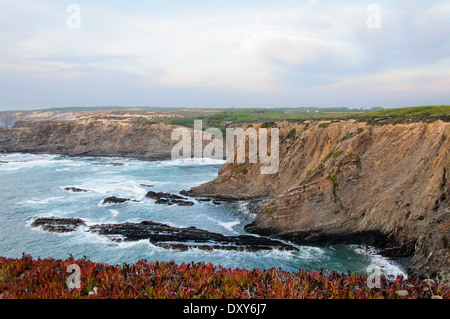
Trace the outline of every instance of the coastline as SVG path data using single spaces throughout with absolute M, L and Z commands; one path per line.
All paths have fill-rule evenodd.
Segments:
M 36 225 L 41 227 L 33 227 L 33 230 L 40 230 L 43 226 L 50 231 L 54 230 L 56 232 L 60 231 L 69 232 L 75 229 L 77 225 L 82 225 L 86 223 L 88 225 L 85 227 L 81 227 L 80 231 L 85 231 L 89 228 L 95 229 L 98 222 L 92 221 L 89 217 L 84 221 L 79 218 L 84 215 L 79 215 L 75 213 L 68 216 L 72 217 L 73 221 L 69 220 L 65 223 L 60 223 L 56 221 L 53 223 L 45 220 L 45 218 L 38 218 L 43 217 L 49 218 L 52 214 L 39 214 L 31 218 L 30 216 L 27 225 L 30 229 L 33 223 L 36 223 Z M 114 218 L 111 219 L 101 221 L 102 224 L 108 223 L 106 224 L 119 223 L 113 227 L 105 228 L 109 225 L 104 225 L 100 230 L 106 234 L 110 234 L 113 239 L 118 237 L 124 238 L 123 234 L 128 233 L 132 237 L 136 239 L 135 244 L 137 248 L 140 240 L 146 238 L 152 239 L 157 242 L 159 242 L 162 240 L 152 235 L 151 228 L 145 231 L 148 232 L 148 236 L 143 234 L 137 234 L 136 231 L 143 231 L 145 229 L 140 230 L 140 225 L 136 225 L 132 224 L 127 225 L 127 228 L 123 228 L 122 224 L 128 220 L 114 221 Z M 63 191 L 62 195 L 54 194 L 50 196 L 67 196 L 63 194 L 67 194 L 69 200 L 79 198 L 83 198 L 86 196 L 91 196 L 96 193 L 95 189 L 98 188 L 97 183 L 94 183 L 95 187 L 94 188 L 90 188 L 89 184 L 76 184 L 77 187 L 68 187 L 75 185 L 66 184 L 64 183 L 57 187 L 58 190 Z M 125 158 L 117 157 L 112 158 L 108 157 L 102 157 L 104 164 L 108 165 L 109 169 L 114 171 L 121 170 L 123 165 Z M 256 214 L 251 212 L 249 205 L 247 201 L 239 201 L 236 208 L 243 212 L 241 213 L 244 215 L 252 216 L 250 217 L 238 228 L 242 228 L 247 224 L 256 217 Z M 187 248 L 186 245 L 176 245 L 172 241 L 171 245 L 180 249 L 189 249 L 193 252 L 190 253 L 192 260 L 198 260 L 194 257 L 194 250 L 192 250 L 192 247 L 197 246 L 201 248 L 206 250 L 211 248 L 205 246 L 200 243 L 195 244 L 189 244 Z M 258 254 L 250 258 L 252 259 L 259 258 L 263 255 L 267 254 L 267 257 L 263 257 L 266 261 L 261 263 L 267 263 L 269 258 L 277 258 L 277 252 L 272 253 L 275 255 L 269 255 L 270 253 L 264 251 L 260 253 L 262 254 Z M 283 258 L 287 258 L 286 261 L 290 258 L 294 257 L 301 266 L 303 258 L 309 259 L 303 253 L 304 252 L 303 247 L 299 246 L 302 248 L 302 252 L 298 256 L 296 253 L 295 256 L 287 257 L 289 256 L 285 256 L 280 260 L 286 260 Z M 95 164 L 100 164 L 100 161 L 97 163 L 96 157 L 91 158 L 86 164 L 91 165 L 93 169 L 97 170 L 101 168 Z M 209 199 L 208 205 L 216 206 L 222 203 L 229 202 L 222 199 Z M 402 271 L 398 271 L 391 267 L 388 267 L 389 269 L 392 268 L 392 270 L 387 270 L 386 272 L 382 272 L 386 275 L 390 275 L 400 273 L 405 273 L 402 268 Z M 228 258 L 227 255 L 217 252 L 213 254 L 212 260 L 218 257 L 222 260 L 226 260 Z M 103 205 L 99 202 L 97 206 L 114 209 L 114 216 L 117 216 L 119 213 L 116 209 L 115 205 L 110 206 L 106 205 Z M 201 159 L 201 162 L 206 165 L 219 163 L 222 161 L 212 160 L 213 161 Z M 103 190 L 99 193 L 103 194 L 95 198 L 99 198 L 96 201 L 104 200 L 108 195 Z M 183 162 L 188 165 L 192 164 L 192 161 L 186 159 L 184 160 L 176 160 L 176 162 L 181 162 L 177 164 L 177 167 L 180 163 L 183 167 Z M 219 225 L 223 225 L 223 227 L 227 227 L 229 231 L 228 235 L 232 235 L 233 229 L 224 223 L 219 222 Z M 236 250 L 249 250 L 244 246 L 246 245 L 248 246 L 250 244 L 245 244 L 245 240 L 241 243 L 245 245 L 241 246 L 242 247 L 236 246 Z M 34 201 L 25 201 L 32 203 L 45 203 L 48 201 L 44 195 L 43 200 L 40 200 L 40 197 L 38 202 Z M 344 271 L 344 269 L 354 269 L 350 263 L 348 266 L 344 266 L 345 262 L 341 268 L 340 266 L 341 271 Z M 150 198 L 152 198 L 156 195 L 160 194 L 165 195 L 169 195 L 167 194 L 158 193 L 153 191 L 148 191 L 148 193 L 151 193 Z M 145 197 L 145 193 L 141 194 L 141 191 L 139 191 L 139 196 L 138 198 L 142 205 L 142 197 Z M 157 164 L 158 168 L 161 164 L 164 167 L 168 164 L 165 160 L 159 164 Z M 205 254 L 200 253 L 200 260 L 204 259 L 204 258 L 208 259 L 210 258 L 203 255 Z M 34 157 L 30 155 L 25 157 L 25 160 L 32 160 Z M 46 154 L 50 158 L 54 156 L 59 157 L 61 155 L 53 154 Z M 167 229 L 173 232 L 178 232 L 178 229 L 171 227 L 173 228 Z M 187 223 L 183 223 L 183 227 L 187 227 L 193 224 Z M 320 266 L 320 263 L 315 263 L 313 267 L 316 268 Z M 366 268 L 362 268 L 357 272 L 364 272 Z M 190 199 L 198 203 L 199 205 L 202 201 L 201 200 L 197 201 L 193 199 Z M 212 233 L 209 233 L 214 239 L 216 235 Z M 229 247 L 224 249 L 226 250 L 234 249 L 233 247 Z M 350 255 L 354 254 L 351 248 L 349 251 Z M 278 254 L 287 255 L 279 250 Z M 145 218 L 152 218 L 150 217 L 142 217 L 142 220 L 148 220 Z M 127 241 L 128 245 L 133 244 L 133 240 L 132 242 Z M 328 252 L 330 248 L 325 247 L 325 251 Z M 136 197 L 131 196 L 130 201 L 128 202 L 133 203 L 131 199 Z M 22 161 L 21 157 L 14 160 Z M 292 246 L 289 241 L 285 244 Z M 163 241 L 161 243 L 162 246 L 166 247 Z M 65 156 L 62 156 L 62 159 L 69 158 Z M 291 266 L 288 266 L 288 269 L 294 269 L 296 268 L 291 268 Z M 137 185 L 142 181 L 136 181 Z M 40 254 L 32 254 L 36 257 Z M 128 164 L 125 161 L 125 168 Z M 119 229 L 119 226 L 124 229 L 123 230 Z M 254 250 L 258 249 L 255 246 L 253 249 Z M 23 153 L 17 153 L 18 156 Z M 87 232 L 86 235 L 91 233 L 92 232 Z M 152 187 L 151 189 L 159 190 Z M 327 266 L 325 265 L 322 267 L 327 268 Z M 106 236 L 103 240 L 107 240 Z M 125 208 L 129 205 L 125 205 L 124 208 Z M 73 251 L 67 251 L 70 252 L 76 253 Z M 79 168 L 78 164 L 75 166 Z M 63 170 L 67 172 L 66 168 Z M 136 233 L 138 237 L 133 234 Z M 345 247 L 343 250 L 347 251 Z M 309 254 L 307 250 L 305 253 Z M 93 232 L 90 236 L 94 235 Z M 194 161 L 195 164 L 198 161 Z M 73 166 L 70 163 L 69 166 Z M 116 165 L 121 163 L 122 165 Z M 56 216 L 60 216 L 57 213 Z M 44 219 L 41 221 L 38 219 Z M 205 235 L 209 235 L 206 232 Z M 13 258 L 14 256 L 8 256 Z M 117 243 L 113 240 L 112 242 Z M 13 153 L 9 155 L 14 155 Z M 22 164 L 27 164 L 26 162 Z M 106 211 L 107 215 L 109 213 Z M 221 240 L 222 238 L 217 238 Z M 185 239 L 181 241 L 186 241 Z M 306 245 L 309 247 L 311 245 Z M 89 255 L 87 252 L 85 254 Z M 311 265 L 307 267 L 312 267 Z M 54 162 L 58 163 L 59 161 Z M 229 239 L 236 240 L 231 238 Z M 77 192 L 81 192 L 77 194 Z M 133 204 L 131 204 L 132 208 Z M 214 221 L 215 223 L 218 221 Z M 243 240 L 246 238 L 242 238 Z M 146 166 L 146 164 L 143 165 Z M 79 251 L 78 254 L 79 257 Z M 223 238 L 224 239 L 228 238 Z
M 335 122 L 295 123 L 281 122 L 277 124 L 280 129 L 280 169 L 276 174 L 264 176 L 259 174 L 259 164 L 224 164 L 215 180 L 189 190 L 183 193 L 194 197 L 222 197 L 236 200 L 243 199 L 252 201 L 252 209 L 257 218 L 245 228 L 250 233 L 288 240 L 302 245 L 357 244 L 369 245 L 380 249 L 380 254 L 392 258 L 404 258 L 402 262 L 410 260 L 408 274 L 428 278 L 439 278 L 444 281 L 450 281 L 448 233 L 450 225 L 449 193 L 450 151 L 449 140 L 450 124 L 443 121 L 377 125 L 353 121 Z
M 448 250 L 449 208 L 449 159 L 450 123 L 441 121 L 377 124 L 352 120 L 338 121 L 312 121 L 296 123 L 286 121 L 277 123 L 280 130 L 280 169 L 275 175 L 260 176 L 258 164 L 226 164 L 222 166 L 216 179 L 181 193 L 196 198 L 208 197 L 220 201 L 260 199 L 260 205 L 254 209 L 257 218 L 246 228 L 249 232 L 275 238 L 280 238 L 307 245 L 346 244 L 364 244 L 382 249 L 383 255 L 395 258 L 411 258 L 408 274 L 431 278 L 438 277 L 442 280 L 449 280 Z M 145 127 L 88 120 L 72 123 L 68 129 L 66 122 L 55 122 L 51 124 L 0 130 L 0 141 L 6 141 L 7 150 L 25 149 L 32 153 L 51 153 L 65 155 L 72 155 L 135 158 L 149 160 L 160 160 L 168 157 L 174 142 L 169 139 L 172 126 L 165 124 L 155 124 Z

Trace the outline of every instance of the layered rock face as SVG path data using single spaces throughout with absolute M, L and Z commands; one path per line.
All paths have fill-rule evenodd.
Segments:
M 178 142 L 171 140 L 171 134 L 175 126 L 163 124 L 156 124 L 141 126 L 128 123 L 117 123 L 92 119 L 87 118 L 75 121 L 17 121 L 13 129 L 0 128 L 0 151 L 16 152 L 48 153 L 75 156 L 119 156 L 143 159 L 170 159 L 172 147 Z
M 104 224 L 91 225 L 85 230 L 104 236 L 113 241 L 131 241 L 148 240 L 152 243 L 158 246 L 169 249 L 186 250 L 190 248 L 195 248 L 206 250 L 220 249 L 224 250 L 255 251 L 275 249 L 298 251 L 298 249 L 292 246 L 279 241 L 266 238 L 249 235 L 227 236 L 192 227 L 184 228 L 179 228 L 151 221 L 144 221 L 140 223 Z M 47 217 L 35 219 L 32 223 L 32 227 L 40 227 L 44 230 L 51 232 L 58 232 L 62 233 L 71 232 L 82 226 L 86 226 L 85 222 L 78 218 L 68 218 Z
M 370 244 L 382 248 L 382 254 L 389 256 L 412 256 L 409 270 L 410 274 L 425 277 L 439 277 L 448 281 L 450 273 L 448 238 L 450 234 L 449 176 L 450 166 L 450 123 L 439 121 L 402 124 L 371 125 L 354 121 L 333 122 L 317 122 L 295 124 L 286 122 L 280 123 L 280 160 L 278 173 L 271 175 L 260 175 L 260 164 L 224 164 L 217 179 L 184 193 L 194 196 L 242 199 L 254 199 L 252 209 L 258 214 L 253 223 L 246 227 L 249 232 L 292 240 L 301 244 L 314 245 L 348 243 Z
M 386 256 L 411 256 L 409 274 L 450 281 L 449 245 L 450 233 L 450 138 L 450 123 L 438 120 L 396 124 L 373 125 L 352 120 L 331 122 L 277 123 L 280 130 L 279 168 L 276 174 L 261 175 L 260 164 L 226 164 L 221 168 L 217 179 L 187 191 L 183 195 L 224 199 L 251 200 L 251 209 L 258 214 L 253 222 L 245 228 L 250 232 L 293 241 L 302 244 L 310 245 L 362 243 L 379 247 Z M 0 151 L 17 152 L 50 153 L 78 156 L 120 156 L 147 159 L 169 159 L 172 148 L 178 141 L 172 141 L 171 136 L 174 126 L 162 124 L 140 126 L 127 123 L 118 123 L 88 119 L 74 121 L 26 122 L 17 121 L 14 129 L 0 129 Z

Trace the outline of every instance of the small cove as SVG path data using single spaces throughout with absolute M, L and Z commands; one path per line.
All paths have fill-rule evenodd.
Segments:
M 145 196 L 149 190 L 177 194 L 181 191 L 214 179 L 224 161 L 207 159 L 155 161 L 151 162 L 124 158 L 70 157 L 46 154 L 41 155 L 27 154 L 8 154 L 1 157 L 0 174 L 0 255 L 14 258 L 21 257 L 24 252 L 34 257 L 66 259 L 70 254 L 77 258 L 87 258 L 94 261 L 112 264 L 133 263 L 144 259 L 148 261 L 205 262 L 232 268 L 255 268 L 266 269 L 274 267 L 292 271 L 316 269 L 321 268 L 344 272 L 364 272 L 371 263 L 379 264 L 386 275 L 406 274 L 396 263 L 380 256 L 371 247 L 353 246 L 333 246 L 319 247 L 297 246 L 298 251 L 287 251 L 274 249 L 254 252 L 219 250 L 206 251 L 194 248 L 184 251 L 159 247 L 146 240 L 131 242 L 116 242 L 97 234 L 87 232 L 82 228 L 70 233 L 51 233 L 31 226 L 32 221 L 39 217 L 81 218 L 89 225 L 99 224 L 136 223 L 151 221 L 177 227 L 193 227 L 229 236 L 247 235 L 243 227 L 255 218 L 247 209 L 245 202 L 223 203 L 219 205 L 190 198 L 195 204 L 191 206 L 161 205 Z M 134 201 L 124 204 L 101 204 L 108 195 L 131 199 Z M 84 192 L 67 191 L 68 186 L 88 191 Z

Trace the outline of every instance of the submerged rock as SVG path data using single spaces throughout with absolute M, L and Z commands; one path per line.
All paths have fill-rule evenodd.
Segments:
M 85 225 L 85 223 L 82 219 L 76 218 L 71 218 L 45 217 L 41 217 L 43 218 L 38 218 L 33 221 L 31 225 L 34 227 L 40 227 L 44 230 L 51 232 L 55 232 L 62 233 L 75 231 L 79 226 Z

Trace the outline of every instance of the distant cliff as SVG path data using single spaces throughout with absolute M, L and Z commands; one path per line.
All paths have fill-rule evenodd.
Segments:
M 117 122 L 117 123 L 88 118 L 74 121 L 59 121 L 51 120 L 41 121 L 37 120 L 17 121 L 12 129 L 0 128 L 0 151 L 16 152 L 48 153 L 75 156 L 111 156 L 130 157 L 144 159 L 165 159 L 170 158 L 172 148 L 176 141 L 171 141 L 171 133 L 175 126 L 163 124 L 139 125 Z
M 68 108 L 66 109 L 53 109 L 41 110 L 19 111 L 0 111 L 0 128 L 10 128 L 14 126 L 16 121 L 27 120 L 74 120 L 87 117 L 88 116 L 101 113 L 100 111 L 93 109 L 95 110 L 84 109 L 86 110 L 76 110 Z
M 256 220 L 245 228 L 250 232 L 291 240 L 300 244 L 313 245 L 351 243 L 371 244 L 382 249 L 382 254 L 388 256 L 412 256 L 408 273 L 425 277 L 439 277 L 449 282 L 450 270 L 449 256 L 450 216 L 450 184 L 449 180 L 450 164 L 450 123 L 438 121 L 403 124 L 373 125 L 356 121 L 316 122 L 297 124 L 289 122 L 278 123 L 280 130 L 280 161 L 278 173 L 273 175 L 260 175 L 259 164 L 224 164 L 217 179 L 185 192 L 189 195 L 254 200 L 251 208 L 257 213 Z

